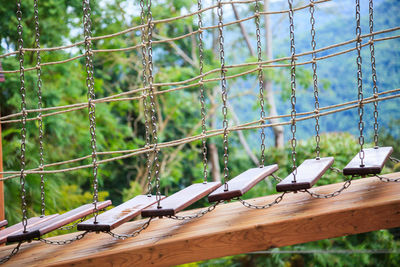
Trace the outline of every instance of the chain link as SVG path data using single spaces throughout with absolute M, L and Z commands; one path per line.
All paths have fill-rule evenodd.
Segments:
M 394 163 L 400 163 L 400 159 L 395 158 L 393 157 L 389 157 L 390 160 Z
M 142 73 L 143 87 L 146 89 L 148 84 L 147 71 L 147 49 L 146 32 L 146 28 L 142 26 L 141 31 L 141 39 L 142 47 L 141 45 L 142 61 L 142 66 L 143 68 Z M 148 104 L 148 100 L 149 90 L 147 89 L 143 95 L 144 114 L 145 122 L 145 128 L 146 148 L 150 147 L 150 131 L 148 113 L 149 115 Z M 147 192 L 148 196 L 151 196 L 152 190 L 151 173 L 152 175 L 151 168 L 152 164 L 151 163 L 150 152 L 146 152 L 146 161 L 147 183 Z M 146 19 L 144 5 L 144 0 L 140 0 L 141 16 L 141 25 L 144 25 Z
M 203 165 L 203 183 L 207 183 L 208 178 L 207 165 L 208 161 L 207 156 L 207 147 L 205 135 L 206 135 L 206 120 L 205 97 L 205 92 L 204 94 L 205 88 L 203 82 L 204 76 L 203 78 L 204 59 L 203 36 L 203 31 L 202 12 L 200 12 L 202 9 L 202 0 L 198 0 L 197 2 L 199 14 L 198 12 L 198 18 L 199 40 L 199 73 L 201 77 L 199 81 L 200 85 L 200 93 L 201 113 L 202 135 L 204 136 L 202 139 L 202 143 Z
M 130 234 L 118 234 L 111 231 L 106 232 L 113 237 L 117 239 L 119 239 L 123 240 L 128 238 L 132 238 L 138 236 L 143 230 L 147 229 L 150 224 L 153 218 L 149 218 L 147 222 L 142 225 L 141 227 Z
M 283 179 L 273 173 L 271 175 L 274 179 L 275 180 L 278 182 L 281 182 Z
M 305 192 L 307 193 L 314 198 L 325 199 L 332 198 L 338 196 L 341 192 L 349 187 L 350 187 L 352 181 L 354 176 L 353 176 L 348 180 L 346 180 L 340 189 L 335 191 L 331 193 L 325 194 L 320 194 L 312 192 L 307 189 L 301 192 Z
M 320 128 L 319 121 L 319 94 L 318 85 L 317 66 L 316 55 L 315 51 L 316 47 L 315 34 L 316 34 L 315 27 L 315 19 L 314 15 L 315 9 L 313 0 L 311 0 L 310 3 L 310 9 L 309 7 L 310 13 L 311 35 L 312 38 L 311 43 L 312 48 L 313 52 L 312 54 L 313 84 L 314 90 L 315 108 L 315 112 L 317 115 L 315 118 L 315 126 L 316 154 L 316 158 L 320 160 L 320 136 L 319 132 Z
M 21 88 L 20 86 L 21 104 L 21 114 L 22 112 L 21 121 L 21 145 L 20 150 L 21 154 L 20 156 L 21 172 L 20 176 L 21 194 L 21 201 L 22 219 L 23 231 L 26 232 L 27 222 L 27 212 L 26 193 L 25 184 L 26 180 L 26 176 L 24 172 L 26 165 L 25 159 L 26 149 L 26 121 L 27 117 L 26 106 L 26 92 L 25 87 L 24 64 L 23 37 L 22 36 L 23 32 L 22 19 L 21 0 L 18 0 L 17 3 L 17 12 L 16 12 L 18 23 L 17 29 L 18 35 L 19 62 L 20 68 L 20 80 Z
M 296 159 L 296 147 L 297 143 L 296 134 L 296 66 L 295 51 L 294 28 L 294 21 L 293 0 L 288 0 L 289 10 L 288 15 L 289 13 L 290 31 L 290 42 L 291 48 L 290 46 L 291 58 L 291 108 L 292 106 L 291 115 L 291 126 L 292 138 L 290 142 L 292 149 L 292 153 L 291 157 L 292 159 L 292 163 L 293 183 L 297 182 L 296 181 L 297 170 Z
M 360 14 L 360 0 L 356 0 L 356 33 L 357 39 L 356 43 L 357 55 L 357 76 L 358 94 L 359 108 L 358 106 L 359 120 L 359 131 L 360 133 L 359 138 L 359 142 L 360 148 L 359 157 L 361 161 L 360 163 L 360 167 L 364 167 L 364 160 L 365 154 L 363 148 L 364 142 L 364 138 L 363 134 L 364 126 L 363 115 L 364 113 L 363 100 L 362 75 L 362 59 L 361 54 L 362 42 L 361 37 Z
M 79 240 L 82 239 L 85 235 L 89 233 L 89 231 L 84 231 L 86 232 L 81 233 L 74 237 L 70 239 L 64 240 L 51 240 L 43 238 L 40 238 L 37 240 L 46 244 L 53 245 L 66 245 Z
M 255 205 L 251 204 L 248 202 L 240 198 L 238 198 L 236 199 L 240 201 L 240 203 L 247 208 L 258 209 L 264 209 L 269 208 L 277 204 L 282 201 L 284 196 L 287 193 L 285 192 L 284 192 L 273 201 L 270 203 L 263 205 Z
M 98 172 L 97 157 L 96 130 L 95 104 L 93 101 L 95 100 L 94 85 L 94 74 L 93 57 L 91 37 L 91 25 L 92 27 L 91 15 L 90 0 L 83 0 L 83 21 L 84 25 L 85 47 L 85 52 L 86 62 L 85 67 L 87 75 L 86 82 L 88 90 L 88 103 L 89 117 L 91 140 L 92 159 L 93 169 L 93 192 L 94 218 L 95 224 L 97 221 L 98 211 L 97 207 L 98 197 L 98 180 L 97 176 Z
M 373 11 L 374 13 L 373 0 L 369 0 L 369 24 L 371 36 L 370 37 L 370 43 L 371 65 L 372 71 L 373 91 L 373 95 L 378 98 L 378 93 L 379 93 L 377 85 L 377 78 L 375 60 L 374 38 L 373 32 L 374 30 Z M 374 101 L 374 143 L 376 148 L 378 147 L 379 135 L 378 111 L 378 101 Z
M 224 201 L 219 201 L 217 202 L 216 202 L 205 209 L 200 211 L 199 212 L 194 214 L 182 216 L 176 215 L 174 215 L 169 216 L 167 217 L 173 219 L 178 220 L 189 220 L 197 218 L 201 218 L 202 217 L 206 214 L 212 211 L 216 208 L 216 206 L 222 203 Z
M 0 264 L 4 264 L 5 263 L 18 253 L 19 250 L 22 243 L 23 242 L 19 242 L 17 246 L 13 248 L 12 252 L 9 255 L 5 257 L 0 259 Z
M 86 220 L 86 216 L 83 217 L 71 225 L 61 227 L 56 230 L 60 230 L 65 231 L 67 230 L 70 230 L 74 228 L 80 223 Z
M 228 185 L 227 183 L 229 175 L 228 162 L 229 158 L 228 147 L 229 146 L 228 139 L 228 131 L 227 108 L 227 96 L 226 73 L 225 64 L 224 47 L 223 24 L 223 10 L 221 0 L 218 0 L 217 3 L 218 4 L 217 11 L 218 19 L 219 41 L 219 50 L 221 69 L 221 80 L 222 98 L 223 108 L 222 106 L 223 122 L 223 130 L 224 128 L 223 136 L 224 156 L 223 154 L 224 160 L 224 191 L 228 191 Z
M 375 177 L 375 176 L 379 178 L 382 182 L 400 182 L 400 177 L 398 178 L 393 178 L 393 179 L 381 176 L 377 174 L 375 175 L 371 175 L 371 177 Z
M 261 43 L 260 20 L 260 7 L 259 0 L 256 0 L 255 5 L 255 23 L 256 27 L 257 49 L 257 57 L 258 63 L 262 62 L 262 50 Z M 264 81 L 263 72 L 261 64 L 259 64 L 258 67 L 259 92 L 260 110 L 260 115 L 261 125 L 265 124 L 264 117 L 265 119 L 265 111 L 264 104 L 265 106 L 264 97 Z M 265 129 L 263 126 L 260 131 L 261 131 L 260 136 L 261 142 L 260 146 L 261 154 L 260 163 L 260 167 L 264 167 L 265 161 Z
M 157 146 L 158 141 L 157 128 L 157 118 L 156 111 L 155 98 L 153 88 L 154 77 L 153 76 L 152 41 L 152 37 L 153 29 L 154 25 L 152 21 L 153 20 L 151 8 L 152 4 L 151 0 L 147 0 L 146 4 L 147 10 L 147 22 L 148 26 L 147 39 L 148 46 L 147 44 L 148 70 L 148 86 L 149 90 L 148 90 L 150 101 L 151 118 L 152 128 L 152 139 L 154 146 L 154 161 L 155 169 L 154 174 L 156 178 L 156 190 L 157 208 L 161 208 L 160 201 L 161 203 L 160 182 L 160 171 L 159 154 L 159 150 Z
M 43 135 L 43 131 L 42 110 L 41 112 L 42 106 L 42 89 L 41 68 L 41 64 L 40 43 L 40 36 L 39 19 L 39 15 L 38 0 L 34 0 L 34 10 L 35 32 L 35 41 L 37 50 L 36 54 L 37 78 L 37 82 L 38 108 L 39 112 L 38 113 L 39 135 L 39 170 L 42 171 L 44 170 L 44 160 Z M 42 172 L 40 175 L 41 205 L 41 215 L 44 216 L 45 214 L 45 186 L 44 175 Z

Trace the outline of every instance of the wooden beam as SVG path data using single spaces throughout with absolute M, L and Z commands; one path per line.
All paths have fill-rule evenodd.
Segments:
M 168 219 L 155 219 L 148 228 L 135 238 L 123 240 L 117 240 L 106 234 L 89 234 L 83 239 L 72 244 L 64 246 L 50 246 L 39 242 L 23 245 L 20 252 L 6 264 L 10 266 L 116 266 L 167 266 L 237 254 L 308 242 L 323 239 L 396 227 L 400 227 L 400 183 L 384 183 L 374 177 L 353 181 L 351 186 L 340 195 L 331 199 L 313 199 L 306 193 L 286 194 L 281 203 L 266 210 L 247 209 L 241 203 L 235 202 L 218 206 L 213 212 L 201 218 L 189 221 L 179 221 Z M 144 221 L 137 221 L 124 224 L 117 229 L 119 234 L 133 232 Z M 342 184 L 333 184 L 310 189 L 315 192 L 326 193 L 339 189 Z M 252 204 L 262 204 L 272 202 L 278 195 L 273 195 L 249 200 Z M 0 248 L 0 258 L 8 254 L 15 245 Z M 73 237 L 76 233 L 53 238 L 59 240 Z M 386 175 L 391 178 L 399 177 L 400 173 Z M 182 214 L 189 214 L 196 211 L 187 211 Z

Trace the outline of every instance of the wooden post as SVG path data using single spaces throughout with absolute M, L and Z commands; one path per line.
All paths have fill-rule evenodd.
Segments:
M 0 181 L 0 221 L 5 219 L 5 213 L 4 196 L 4 182 L 2 181 Z M 1 123 L 0 126 L 0 172 L 3 172 L 3 168 L 2 151 L 2 140 Z M 4 177 L 2 176 L 4 175 L 0 174 L 0 178 Z

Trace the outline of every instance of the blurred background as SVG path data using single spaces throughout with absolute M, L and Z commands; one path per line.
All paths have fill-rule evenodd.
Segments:
M 396 228 L 275 249 L 263 253 L 239 255 L 190 264 L 188 266 L 398 266 L 399 256 L 400 234 Z M 144 109 L 142 101 L 133 100 L 96 104 L 97 146 L 99 151 L 113 151 L 139 148 L 145 145 Z M 87 108 L 75 111 L 43 118 L 44 134 L 45 164 L 86 156 L 91 153 Z M 156 97 L 159 139 L 162 143 L 201 133 L 199 86 L 161 94 Z M 142 65 L 140 48 L 122 52 L 94 53 L 95 89 L 97 99 L 142 87 Z M 41 47 L 52 47 L 83 41 L 81 0 L 40 0 L 39 4 Z M 42 67 L 43 108 L 87 102 L 85 62 L 84 57 L 66 63 Z M 153 44 L 155 83 L 183 81 L 199 75 L 198 35 L 193 35 L 179 40 Z M 115 206 L 146 190 L 146 175 L 145 154 L 99 165 L 100 199 L 111 199 Z M 356 51 L 318 61 L 318 73 L 321 107 L 357 100 Z M 203 178 L 201 140 L 161 150 L 161 188 L 163 194 L 169 195 Z M 358 151 L 358 114 L 356 108 L 320 118 L 321 138 L 321 156 L 334 156 L 336 168 L 343 168 Z M 61 213 L 92 201 L 91 168 L 46 176 L 46 213 Z M 315 5 L 316 35 L 317 49 L 355 38 L 355 5 L 353 1 L 334 0 Z M 138 1 L 108 0 L 92 2 L 93 36 L 105 35 L 123 30 L 140 24 L 140 9 Z M 228 80 L 228 112 L 229 126 L 258 120 L 260 116 L 257 71 L 246 75 Z M 226 65 L 257 61 L 256 29 L 254 19 L 224 27 Z M 260 156 L 260 134 L 259 129 L 230 133 L 229 166 L 231 178 L 258 165 Z M 261 17 L 261 36 L 263 60 L 290 56 L 289 23 L 287 12 Z M 374 43 L 379 91 L 385 91 L 400 88 L 400 38 Z M 264 68 L 267 115 L 290 114 L 290 68 Z M 279 163 L 278 176 L 285 177 L 291 170 L 289 140 L 291 136 L 290 127 L 280 126 L 266 129 L 266 164 Z M 379 102 L 380 145 L 394 146 L 394 156 L 399 158 L 400 128 L 399 98 Z M 0 54 L 15 51 L 17 42 L 17 30 L 16 7 L 14 1 L 2 1 L 0 8 Z M 2 123 L 3 159 L 4 171 L 19 170 L 20 123 Z M 0 85 L 0 111 L 2 116 L 20 112 L 19 73 L 6 74 Z M 297 113 L 315 110 L 311 64 L 297 66 Z M 400 2 L 396 0 L 374 0 L 374 30 L 379 31 L 400 26 Z M 152 2 L 153 17 L 157 20 L 183 15 L 197 10 L 197 2 L 192 0 L 164 0 Z M 220 82 L 205 83 L 207 129 L 218 129 L 222 127 Z M 198 16 L 190 16 L 173 22 L 156 24 L 153 39 L 160 40 L 181 36 L 198 29 Z M 298 164 L 308 158 L 315 157 L 315 120 L 300 121 L 297 128 L 298 148 Z M 296 54 L 311 50 L 310 12 L 307 8 L 294 12 Z M 19 178 L 4 181 L 6 217 L 10 225 L 21 221 Z M 222 178 L 223 160 L 222 137 L 207 139 L 209 179 L 217 181 Z M 210 29 L 204 32 L 204 71 L 219 68 L 218 29 Z M 129 47 L 140 44 L 140 29 L 115 37 L 93 42 L 94 49 L 109 49 Z M 27 122 L 27 170 L 39 166 L 38 120 Z M 23 1 L 24 47 L 35 47 L 33 0 Z M 40 215 L 40 175 L 27 175 L 29 216 Z M 254 3 L 223 5 L 225 23 L 254 15 Z M 84 53 L 84 46 L 41 53 L 42 63 L 65 60 Z M 364 93 L 366 97 L 373 95 L 369 46 L 362 48 Z M 28 109 L 38 108 L 36 71 L 25 72 Z M 275 193 L 275 181 L 267 179 L 246 194 L 246 199 Z M 365 112 L 367 148 L 373 146 L 373 104 L 368 104 Z M 259 2 L 263 11 L 278 11 L 288 9 L 287 1 L 265 0 Z M 361 1 L 361 21 L 362 33 L 369 33 L 368 1 Z M 3 70 L 18 70 L 19 62 L 16 56 L 0 58 Z M 216 11 L 212 9 L 203 13 L 203 26 L 218 25 Z M 329 171 L 317 185 L 341 182 L 343 178 Z M 355 47 L 353 43 L 318 53 L 317 56 L 323 56 Z M 36 66 L 36 53 L 25 52 L 25 68 Z M 249 66 L 229 70 L 227 76 L 250 70 Z M 384 172 L 400 171 L 400 167 L 389 163 Z M 91 163 L 89 159 L 63 166 L 70 167 Z M 309 1 L 295 0 L 295 7 L 307 5 Z M 154 90 L 161 91 L 175 87 L 158 85 Z M 379 34 L 379 37 L 394 36 L 400 31 Z M 207 206 L 204 200 L 194 204 L 193 208 Z M 203 1 L 203 7 L 214 5 L 215 1 Z M 303 56 L 299 62 L 311 60 L 311 56 Z M 219 76 L 217 72 L 206 76 L 213 79 Z M 379 250 L 389 251 L 385 253 L 373 252 Z

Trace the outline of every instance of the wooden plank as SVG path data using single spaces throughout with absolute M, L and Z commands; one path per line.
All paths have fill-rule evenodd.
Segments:
M 237 254 L 308 242 L 323 239 L 396 227 L 400 227 L 400 183 L 384 183 L 373 177 L 353 181 L 351 186 L 333 199 L 314 199 L 305 193 L 287 194 L 280 203 L 266 210 L 247 209 L 237 201 L 219 205 L 214 211 L 201 218 L 189 221 L 180 221 L 168 219 L 154 219 L 148 228 L 135 238 L 123 240 L 118 240 L 106 234 L 89 234 L 83 239 L 66 246 L 50 246 L 37 242 L 22 245 L 20 252 L 9 261 L 7 266 L 85 266 L 89 267 L 110 266 L 169 266 Z M 146 221 L 142 220 L 123 224 L 116 231 L 120 233 L 131 233 Z M 339 189 L 343 183 L 312 188 L 315 193 L 328 193 Z M 253 204 L 263 204 L 272 202 L 278 195 L 265 196 L 247 201 Z M 0 247 L 0 258 L 9 254 L 14 246 Z M 58 240 L 72 238 L 76 233 L 55 237 L 49 239 Z M 400 177 L 400 172 L 384 176 L 390 178 Z M 182 215 L 197 212 L 193 211 L 182 212 Z
M 275 164 L 274 165 L 266 166 L 262 168 L 253 168 L 248 170 L 244 172 L 232 179 L 227 182 L 228 186 L 228 190 L 226 192 L 224 185 L 223 185 L 208 196 L 208 201 L 213 202 L 223 200 L 229 200 L 243 195 L 258 183 L 277 170 L 279 165 Z
M 7 220 L 4 220 L 0 221 L 0 228 L 8 225 L 8 221 Z
M 41 223 L 29 228 L 25 233 L 21 230 L 8 236 L 7 238 L 7 242 L 16 242 L 30 240 L 37 238 L 61 227 L 93 213 L 94 208 L 94 204 L 86 204 L 70 211 L 64 213 L 51 219 Z M 103 209 L 111 205 L 111 200 L 106 200 L 108 201 L 98 202 L 97 207 L 99 209 Z
M 214 190 L 220 186 L 220 182 L 210 182 L 206 183 L 199 183 L 193 184 L 186 188 L 164 199 L 160 202 L 161 208 L 158 208 L 156 204 L 141 211 L 142 217 L 150 217 L 165 216 L 174 215 L 178 212 L 189 206 L 200 199 L 204 197 Z
M 19 223 L 6 228 L 5 229 L 0 231 L 0 244 L 7 242 L 7 238 L 8 236 L 13 234 L 19 232 L 23 227 L 22 223 Z M 33 217 L 28 219 L 27 222 L 27 231 L 36 225 L 51 219 L 57 216 L 58 216 L 58 214 L 54 214 L 52 215 L 41 217 Z
M 358 175 L 379 174 L 382 170 L 385 163 L 393 152 L 393 147 L 379 147 L 377 148 L 368 148 L 364 149 L 365 156 L 364 159 L 364 166 L 360 166 L 361 162 L 360 157 L 359 159 L 359 154 L 355 155 L 354 157 L 343 170 L 343 175 Z
M 326 158 L 312 159 L 307 159 L 297 168 L 296 181 L 294 184 L 293 179 L 293 172 L 283 180 L 277 184 L 276 188 L 277 192 L 294 191 L 311 188 L 323 175 L 332 165 L 334 161 L 334 157 L 324 157 Z
M 78 230 L 87 231 L 109 231 L 134 218 L 139 215 L 142 210 L 156 203 L 156 196 L 152 195 L 139 195 L 122 204 L 114 208 L 103 213 L 98 216 L 96 224 L 94 224 L 94 218 L 90 219 L 78 224 L 77 227 Z M 162 198 L 166 198 L 163 195 Z

